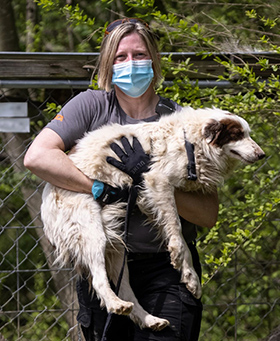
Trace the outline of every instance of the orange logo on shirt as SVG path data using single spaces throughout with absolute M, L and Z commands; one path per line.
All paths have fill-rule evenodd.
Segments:
M 57 120 L 61 121 L 62 122 L 64 117 L 62 116 L 64 115 L 58 114 L 57 114 L 54 119 Z

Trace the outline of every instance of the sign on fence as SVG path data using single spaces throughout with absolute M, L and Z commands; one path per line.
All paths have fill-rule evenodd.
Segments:
M 9 133 L 30 133 L 30 119 L 27 117 L 28 113 L 27 102 L 8 102 L 4 103 L 0 103 L 0 132 Z

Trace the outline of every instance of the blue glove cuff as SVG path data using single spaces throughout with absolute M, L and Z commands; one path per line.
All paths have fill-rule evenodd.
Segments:
M 92 188 L 92 193 L 95 200 L 96 200 L 100 197 L 103 192 L 104 188 L 104 183 L 97 180 L 94 180 L 94 182 Z

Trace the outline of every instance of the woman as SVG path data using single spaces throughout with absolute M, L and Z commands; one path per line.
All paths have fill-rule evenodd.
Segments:
M 107 123 L 134 124 L 144 121 L 149 122 L 158 120 L 162 113 L 166 114 L 180 108 L 176 103 L 159 97 L 154 90 L 161 78 L 157 40 L 147 24 L 138 19 L 124 19 L 115 21 L 107 27 L 101 47 L 99 64 L 98 83 L 101 90 L 88 90 L 76 96 L 65 106 L 57 117 L 48 124 L 36 138 L 25 156 L 25 166 L 38 176 L 55 185 L 73 191 L 88 193 L 94 193 L 94 198 L 98 200 L 93 182 L 83 174 L 74 166 L 65 153 L 75 145 L 75 141 L 83 136 L 85 132 L 94 130 Z M 141 305 L 154 315 L 168 319 L 171 324 L 163 330 L 156 332 L 147 329 L 141 330 L 126 317 L 114 315 L 107 333 L 107 340 L 189 340 L 193 341 L 198 339 L 202 308 L 200 300 L 195 299 L 180 281 L 180 274 L 171 266 L 168 254 L 155 235 L 154 230 L 144 223 L 145 217 L 136 209 L 131 216 L 129 228 L 129 251 L 128 261 L 131 285 Z M 191 250 L 196 271 L 200 274 L 200 266 L 195 246 L 196 230 L 195 225 L 211 227 L 216 223 L 218 208 L 217 194 L 207 195 L 200 193 L 184 193 L 176 190 L 175 196 L 178 212 L 182 218 L 183 234 Z M 101 340 L 107 315 L 105 311 L 100 309 L 98 299 L 89 295 L 87 281 L 79 281 L 77 286 L 80 309 L 78 316 L 86 340 Z M 115 87 L 111 91 L 112 83 Z

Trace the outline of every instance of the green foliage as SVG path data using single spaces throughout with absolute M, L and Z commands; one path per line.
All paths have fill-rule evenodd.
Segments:
M 124 3 L 130 8 L 136 8 L 138 11 L 140 7 L 141 8 L 148 10 L 153 10 L 154 6 L 155 0 L 124 0 Z M 102 0 L 103 2 L 107 2 L 106 0 Z
M 62 106 L 52 102 L 50 103 L 48 102 L 45 109 L 44 108 L 44 112 L 48 114 L 48 116 L 46 116 L 50 119 L 49 120 L 53 118 L 53 113 L 59 113 L 61 110 Z
M 91 27 L 94 25 L 95 20 L 93 17 L 92 19 L 87 17 L 87 15 L 83 13 L 84 11 L 80 9 L 78 4 L 74 5 L 76 6 L 66 5 L 64 6 L 62 10 L 64 15 L 67 17 L 68 22 L 69 22 L 73 25 L 77 26 L 82 25 L 87 25 Z

